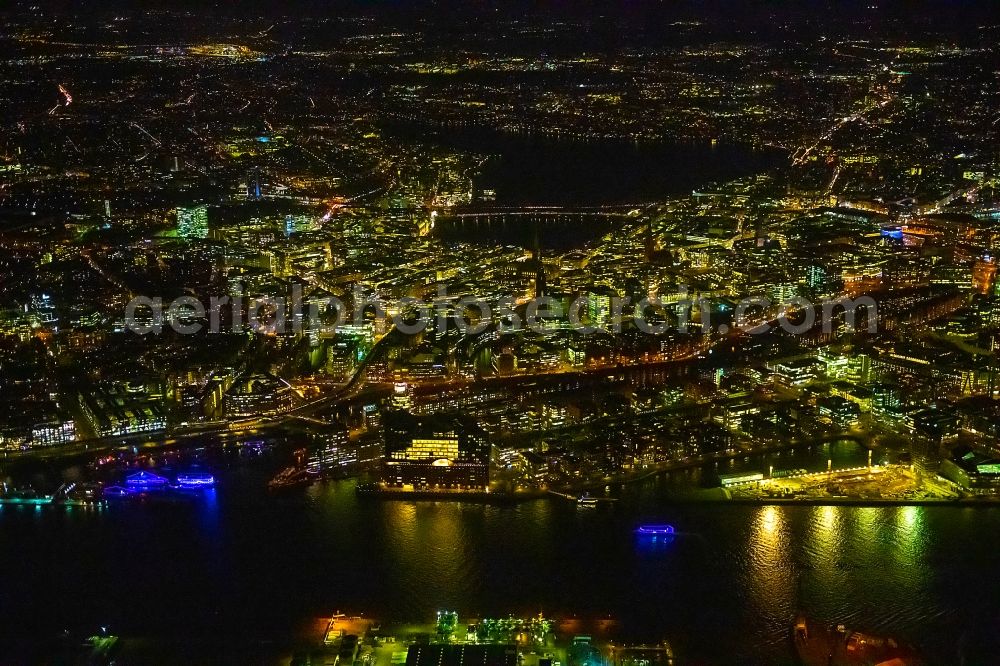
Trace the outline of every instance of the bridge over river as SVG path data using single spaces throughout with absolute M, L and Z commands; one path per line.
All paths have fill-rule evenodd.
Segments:
M 494 242 L 499 241 L 523 245 L 533 245 L 537 243 L 547 247 L 569 247 L 580 246 L 630 222 L 637 222 L 644 219 L 643 208 L 629 205 L 582 208 L 504 208 L 460 210 L 434 216 L 432 226 L 427 231 L 447 240 L 463 240 L 471 242 Z

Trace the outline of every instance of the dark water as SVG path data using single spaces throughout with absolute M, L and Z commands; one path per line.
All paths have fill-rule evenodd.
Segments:
M 423 126 L 396 124 L 386 127 L 390 132 L 407 139 L 424 141 L 488 157 L 478 176 L 473 179 L 475 197 L 485 189 L 495 190 L 496 206 L 557 205 L 574 207 L 649 203 L 711 184 L 763 171 L 788 163 L 784 153 L 774 150 L 756 150 L 743 145 L 702 142 L 637 142 L 609 139 L 573 140 L 534 135 L 509 134 L 482 127 L 462 127 L 437 130 Z
M 935 663 L 955 663 L 958 643 L 981 644 L 1000 616 L 1000 510 L 963 508 L 763 507 L 668 503 L 663 500 L 674 479 L 653 479 L 625 490 L 617 506 L 585 511 L 566 501 L 544 500 L 509 506 L 424 502 L 385 502 L 357 498 L 349 481 L 316 486 L 296 495 L 272 499 L 263 489 L 264 473 L 246 469 L 226 475 L 220 488 L 201 501 L 176 504 L 118 504 L 103 509 L 3 507 L 0 514 L 0 637 L 58 626 L 108 624 L 116 631 L 161 636 L 216 635 L 254 639 L 287 631 L 308 618 L 342 608 L 397 619 L 426 618 L 438 608 L 453 608 L 464 614 L 526 612 L 573 613 L 583 617 L 615 616 L 635 639 L 669 638 L 683 658 L 714 663 L 784 663 L 790 658 L 787 627 L 799 608 L 822 620 L 889 632 L 919 644 Z M 631 532 L 638 523 L 671 522 L 682 535 L 667 545 L 638 542 Z

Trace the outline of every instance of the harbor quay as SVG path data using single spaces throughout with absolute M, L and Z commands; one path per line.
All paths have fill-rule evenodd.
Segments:
M 319 664 L 330 666 L 455 666 L 469 663 L 486 666 L 671 666 L 674 662 L 673 649 L 665 639 L 652 644 L 629 644 L 616 641 L 619 623 L 609 618 L 586 620 L 573 617 L 547 617 L 542 614 L 522 617 L 460 617 L 457 612 L 442 610 L 425 622 L 384 622 L 375 618 L 338 612 L 328 618 L 319 619 L 314 626 L 311 645 L 302 647 L 293 655 L 290 663 L 294 665 Z

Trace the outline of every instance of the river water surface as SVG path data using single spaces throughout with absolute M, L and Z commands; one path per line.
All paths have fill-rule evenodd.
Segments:
M 789 660 L 788 626 L 798 610 L 819 620 L 888 632 L 918 644 L 935 663 L 956 663 L 959 646 L 983 646 L 1000 619 L 1000 510 L 989 508 L 758 506 L 668 503 L 670 480 L 652 479 L 623 490 L 619 503 L 586 511 L 565 500 L 539 500 L 511 506 L 433 502 L 384 501 L 356 497 L 351 480 L 325 484 L 277 498 L 266 495 L 263 472 L 242 469 L 223 476 L 220 487 L 197 502 L 114 504 L 102 509 L 4 507 L 0 513 L 0 624 L 36 632 L 53 625 L 108 624 L 120 632 L 169 637 L 196 631 L 252 639 L 288 631 L 309 618 L 341 609 L 397 619 L 425 619 L 441 607 L 467 615 L 539 612 L 620 619 L 625 634 L 639 640 L 670 639 L 681 657 L 713 663 L 768 663 Z M 672 523 L 680 534 L 671 543 L 639 541 L 632 530 L 643 522 Z

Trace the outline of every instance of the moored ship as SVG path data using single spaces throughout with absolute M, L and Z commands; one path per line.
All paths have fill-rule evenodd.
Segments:
M 268 483 L 268 489 L 272 491 L 278 491 L 291 489 L 304 486 L 309 484 L 318 477 L 305 468 L 292 466 L 284 469 L 272 478 Z

